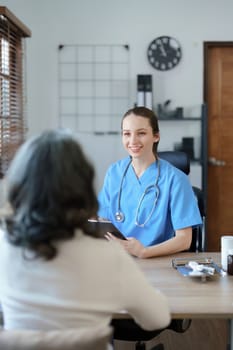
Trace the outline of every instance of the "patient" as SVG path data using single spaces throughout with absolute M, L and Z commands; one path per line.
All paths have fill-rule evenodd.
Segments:
M 97 325 L 108 326 L 113 314 L 126 309 L 138 324 L 149 331 L 165 327 L 171 322 L 167 300 L 163 294 L 151 287 L 131 256 L 125 252 L 119 243 L 102 239 L 87 226 L 87 219 L 97 215 L 98 205 L 93 185 L 94 170 L 75 138 L 70 132 L 62 130 L 45 132 L 27 141 L 19 150 L 12 163 L 7 176 L 8 188 L 8 200 L 12 208 L 12 214 L 6 218 L 0 241 L 0 300 L 3 311 L 5 329 L 42 329 L 86 328 Z

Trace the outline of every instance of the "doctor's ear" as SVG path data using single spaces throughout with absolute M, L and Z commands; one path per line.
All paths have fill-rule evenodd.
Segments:
M 160 141 L 160 133 L 156 133 L 154 136 L 154 142 L 156 143 Z

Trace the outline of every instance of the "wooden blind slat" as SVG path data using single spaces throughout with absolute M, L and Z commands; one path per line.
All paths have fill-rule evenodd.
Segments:
M 31 35 L 27 27 L 22 24 L 11 12 L 4 7 L 0 7 L 0 177 L 4 176 L 15 153 L 24 140 L 26 127 L 26 122 L 23 107 L 23 58 L 24 54 L 23 45 L 23 38 Z

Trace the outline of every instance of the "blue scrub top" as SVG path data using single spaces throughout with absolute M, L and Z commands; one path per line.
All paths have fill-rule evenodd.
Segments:
M 146 194 L 141 202 L 139 213 L 136 215 L 142 195 L 148 187 L 155 184 L 158 173 L 158 166 L 156 162 L 152 163 L 138 179 L 131 164 L 126 173 L 122 185 L 122 189 L 120 203 L 120 211 L 124 214 L 125 218 L 123 222 L 116 222 L 115 215 L 119 210 L 118 206 L 120 186 L 123 175 L 130 161 L 130 156 L 111 165 L 107 171 L 102 188 L 98 196 L 99 204 L 98 216 L 108 219 L 127 237 L 134 237 L 140 241 L 144 246 L 149 246 L 157 244 L 169 239 L 175 235 L 175 230 L 197 225 L 202 224 L 202 221 L 198 207 L 196 198 L 192 189 L 188 176 L 165 160 L 159 158 L 160 166 L 160 173 L 158 181 L 159 195 L 155 208 L 149 220 L 146 220 L 150 215 L 156 196 L 156 188 L 153 186 Z M 136 224 L 136 220 L 140 225 L 147 221 L 145 224 L 142 228 Z

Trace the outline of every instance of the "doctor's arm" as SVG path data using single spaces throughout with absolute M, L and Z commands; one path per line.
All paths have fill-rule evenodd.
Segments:
M 147 258 L 159 256 L 168 255 L 187 250 L 189 249 L 191 244 L 192 238 L 192 227 L 189 227 L 178 230 L 175 231 L 175 236 L 172 238 L 168 240 L 153 246 L 147 247 L 143 247 L 145 248 L 141 250 L 141 258 Z
M 120 244 L 124 247 L 126 251 L 132 255 L 142 259 L 161 256 L 168 255 L 183 251 L 188 250 L 191 244 L 192 236 L 192 227 L 185 227 L 187 228 L 180 229 L 175 231 L 175 235 L 174 237 L 163 242 L 149 247 L 144 247 L 137 239 L 133 238 L 128 238 L 124 241 L 119 239 Z M 108 239 L 117 240 L 114 236 L 108 233 Z

